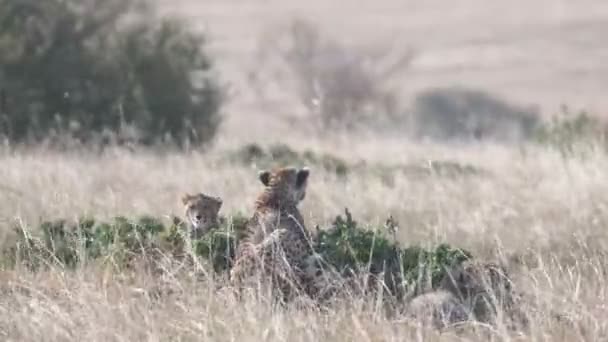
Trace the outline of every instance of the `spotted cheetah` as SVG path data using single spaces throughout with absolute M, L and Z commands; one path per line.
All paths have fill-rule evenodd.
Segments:
M 505 318 L 515 318 L 511 314 L 515 308 L 514 295 L 511 280 L 505 268 L 497 264 L 469 260 L 448 270 L 434 291 L 424 293 L 413 298 L 406 306 L 407 315 L 425 324 L 429 324 L 441 329 L 457 324 L 473 320 L 479 322 L 490 324 L 495 324 L 499 314 L 507 314 Z
M 461 300 L 453 294 L 444 290 L 439 290 L 422 294 L 415 297 L 407 304 L 406 310 L 406 316 L 419 322 L 427 326 L 432 326 L 441 329 L 451 326 L 451 325 L 469 320 L 472 316 L 471 312 Z
M 211 229 L 217 226 L 219 222 L 218 214 L 223 202 L 221 198 L 200 193 L 194 195 L 184 194 L 181 199 L 184 206 L 185 216 L 189 226 L 189 231 L 191 239 L 197 239 L 201 237 Z
M 269 281 L 272 289 L 277 289 L 282 299 L 306 289 L 306 276 L 304 272 L 306 258 L 311 255 L 311 236 L 306 228 L 301 213 L 296 206 L 305 198 L 308 179 L 310 172 L 308 168 L 299 169 L 288 167 L 259 172 L 259 180 L 265 188 L 255 201 L 255 210 L 247 225 L 247 232 L 244 241 L 239 244 L 235 263 L 231 271 L 230 277 L 233 284 L 240 289 Z
M 449 270 L 437 287 L 450 293 L 459 299 L 470 311 L 475 320 L 485 323 L 494 324 L 501 314 L 507 320 L 522 326 L 527 325 L 527 320 L 519 309 L 518 295 L 513 287 L 513 283 L 509 274 L 505 267 L 494 263 L 469 260 Z

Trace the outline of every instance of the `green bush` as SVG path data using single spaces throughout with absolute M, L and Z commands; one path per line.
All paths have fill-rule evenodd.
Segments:
M 384 273 L 384 283 L 393 294 L 401 294 L 405 291 L 420 291 L 422 287 L 429 286 L 434 288 L 446 273 L 446 269 L 471 258 L 471 253 L 461 249 L 442 244 L 432 249 L 426 249 L 416 246 L 401 248 L 396 242 L 392 242 L 386 237 L 386 233 L 394 233 L 397 225 L 391 218 L 384 227 L 373 229 L 375 227 L 361 227 L 352 217 L 351 213 L 346 208 L 344 217 L 338 215 L 328 230 L 318 230 L 315 240 L 315 251 L 322 256 L 324 262 L 331 266 L 344 276 L 350 276 L 363 268 L 370 273 L 376 275 Z M 431 280 L 430 284 L 424 283 L 427 277 Z
M 24 264 L 35 269 L 46 264 L 72 268 L 87 260 L 103 259 L 108 260 L 120 268 L 130 267 L 133 259 L 140 257 L 154 258 L 160 254 L 176 257 L 187 257 L 192 250 L 194 255 L 202 257 L 212 262 L 214 269 L 218 271 L 229 268 L 234 257 L 234 252 L 238 237 L 242 235 L 244 218 L 237 216 L 230 221 L 224 220 L 220 227 L 198 240 L 192 241 L 192 245 L 188 245 L 190 241 L 185 237 L 186 225 L 175 217 L 171 225 L 166 225 L 160 220 L 145 216 L 133 221 L 123 217 L 116 217 L 106 222 L 100 222 L 93 219 L 81 219 L 76 222 L 61 220 L 43 222 L 37 232 L 21 227 L 15 228 L 17 238 L 13 244 L 5 247 L 4 254 L 4 262 L 10 266 Z
M 68 136 L 82 142 L 103 142 L 151 144 L 170 141 L 181 146 L 186 143 L 198 145 L 209 142 L 213 137 L 220 122 L 219 111 L 222 98 L 221 89 L 209 73 L 212 69 L 211 61 L 203 51 L 205 40 L 203 36 L 190 30 L 182 21 L 170 18 L 155 20 L 153 10 L 140 0 L 0 0 L 0 112 L 0 136 L 14 143 L 48 140 Z
M 579 148 L 586 148 L 598 144 L 606 148 L 606 140 L 608 137 L 608 125 L 596 117 L 591 116 L 583 110 L 576 113 L 571 112 L 567 107 L 563 107 L 561 113 L 552 117 L 550 122 L 540 127 L 536 132 L 536 141 L 543 145 L 556 149 L 565 155 L 579 154 Z
M 174 258 L 197 258 L 208 263 L 217 272 L 226 271 L 232 266 L 237 245 L 245 233 L 247 218 L 241 214 L 228 218 L 222 218 L 218 227 L 196 241 L 187 238 L 185 223 L 176 217 L 168 225 L 157 219 L 145 216 L 135 220 L 118 216 L 104 223 L 87 217 L 74 222 L 59 220 L 41 223 L 38 230 L 15 228 L 17 239 L 4 247 L 2 260 L 5 266 L 12 267 L 22 265 L 35 269 L 52 265 L 69 268 L 73 268 L 86 262 L 99 260 L 109 262 L 120 270 L 132 267 L 133 261 L 142 259 L 154 263 L 159 256 L 170 256 Z M 435 286 L 445 273 L 445 269 L 472 257 L 469 252 L 446 245 L 440 245 L 429 250 L 415 246 L 403 248 L 385 236 L 397 227 L 394 221 L 388 220 L 386 225 L 378 229 L 360 226 L 346 209 L 344 217 L 338 216 L 327 230 L 318 230 L 314 236 L 314 249 L 321 256 L 324 263 L 345 277 L 350 277 L 362 271 L 378 276 L 383 275 L 385 283 L 392 294 L 401 295 L 409 291 L 428 286 Z

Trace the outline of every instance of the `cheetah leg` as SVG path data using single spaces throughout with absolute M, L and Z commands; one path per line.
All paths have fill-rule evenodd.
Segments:
M 258 283 L 251 280 L 256 279 L 255 274 L 260 273 L 276 278 L 279 282 L 283 283 L 288 279 L 290 274 L 288 265 L 282 249 L 282 243 L 287 233 L 287 229 L 277 229 L 268 235 L 264 240 L 257 244 L 251 244 L 243 247 L 242 255 L 236 261 L 230 273 L 230 282 L 241 291 L 243 287 L 257 287 Z

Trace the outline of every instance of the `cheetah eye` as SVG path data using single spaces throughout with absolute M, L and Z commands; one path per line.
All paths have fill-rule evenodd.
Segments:
M 198 220 L 202 220 L 200 219 L 202 218 L 200 214 L 198 214 L 194 217 Z

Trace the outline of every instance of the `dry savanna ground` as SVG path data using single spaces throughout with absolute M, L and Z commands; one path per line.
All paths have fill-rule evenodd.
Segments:
M 504 261 L 508 264 L 517 284 L 540 309 L 528 311 L 532 317 L 531 330 L 521 338 L 525 340 L 599 340 L 606 336 L 606 235 L 608 182 L 604 171 L 608 165 L 608 157 L 598 153 L 585 160 L 563 160 L 558 153 L 533 148 L 507 149 L 494 146 L 457 148 L 413 145 L 402 142 L 380 141 L 334 148 L 348 161 L 371 160 L 408 164 L 423 163 L 425 158 L 454 160 L 484 169 L 484 174 L 443 176 L 424 174 L 398 174 L 389 181 L 362 168 L 342 179 L 313 165 L 309 194 L 302 208 L 308 226 L 325 223 L 347 206 L 359 221 L 380 222 L 391 213 L 399 223 L 399 239 L 403 245 L 448 243 L 471 250 L 479 258 Z M 132 274 L 115 274 L 93 264 L 71 271 L 56 268 L 36 274 L 23 270 L 2 272 L 4 291 L 0 298 L 0 333 L 9 340 L 74 340 L 82 337 L 91 340 L 322 340 L 447 340 L 464 338 L 486 339 L 488 335 L 500 340 L 519 337 L 504 329 L 477 328 L 458 335 L 450 331 L 439 334 L 396 316 L 389 317 L 364 298 L 354 298 L 324 313 L 294 308 L 273 310 L 265 301 L 250 299 L 238 303 L 230 293 L 217 289 L 224 281 L 205 277 L 195 280 L 175 268 L 173 277 L 155 278 L 143 271 Z M 254 168 L 226 161 L 224 152 L 160 155 L 147 152 L 129 152 L 116 150 L 102 156 L 38 151 L 2 153 L 0 175 L 3 183 L 1 213 L 4 228 L 14 219 L 29 224 L 48 218 L 79 216 L 84 213 L 99 216 L 151 214 L 157 216 L 182 213 L 177 199 L 183 191 L 203 191 L 224 197 L 223 213 L 250 212 L 255 195 L 260 189 Z M 153 301 L 141 294 L 161 283 L 176 290 L 175 294 L 162 301 Z M 551 317 L 552 313 L 560 313 L 573 321 L 569 326 Z
M 471 250 L 478 258 L 506 262 L 518 287 L 533 303 L 528 310 L 531 320 L 529 331 L 513 332 L 504 327 L 470 326 L 463 331 L 435 331 L 398 316 L 387 316 L 370 298 L 352 298 L 324 312 L 293 307 L 275 309 L 262 299 L 246 298 L 240 302 L 222 288 L 224 280 L 209 276 L 195 279 L 178 268 L 158 279 L 144 271 L 118 274 L 92 263 L 70 271 L 56 267 L 36 273 L 23 269 L 1 271 L 0 338 L 6 341 L 404 341 L 498 340 L 545 341 L 598 341 L 608 339 L 607 234 L 608 214 L 608 155 L 592 150 L 582 158 L 564 158 L 555 151 L 532 146 L 462 145 L 416 144 L 402 139 L 361 133 L 324 137 L 289 132 L 279 119 L 296 104 L 280 95 L 260 105 L 250 93 L 242 76 L 250 67 L 248 56 L 261 32 L 291 13 L 311 17 L 342 39 L 362 44 L 382 37 L 411 45 L 420 51 L 403 81 L 404 98 L 421 87 L 456 83 L 483 87 L 524 103 L 537 103 L 550 110 L 565 102 L 601 110 L 605 104 L 606 69 L 600 62 L 608 50 L 595 40 L 605 31 L 608 6 L 604 1 L 499 1 L 463 0 L 446 5 L 443 1 L 311 1 L 181 0 L 165 6 L 199 21 L 210 30 L 220 71 L 235 88 L 227 113 L 229 118 L 213 149 L 204 153 L 158 153 L 147 151 L 108 150 L 101 155 L 81 151 L 57 152 L 41 149 L 0 150 L 0 227 L 7 236 L 14 221 L 28 227 L 46 219 L 93 215 L 97 217 L 181 214 L 180 194 L 199 191 L 223 197 L 222 213 L 251 212 L 255 197 L 260 188 L 255 167 L 229 161 L 226 154 L 247 142 L 280 141 L 297 150 L 309 149 L 338 156 L 352 165 L 428 165 L 429 160 L 452 161 L 473 166 L 485 172 L 444 176 L 422 172 L 379 174 L 366 166 L 355 167 L 345 179 L 312 164 L 309 192 L 301 208 L 308 227 L 325 224 L 348 207 L 358 221 L 377 223 L 392 215 L 399 223 L 398 239 L 404 245 L 448 243 Z M 173 295 L 153 301 L 146 292 L 160 284 L 173 290 Z M 555 319 L 553 313 L 559 313 L 569 323 Z

